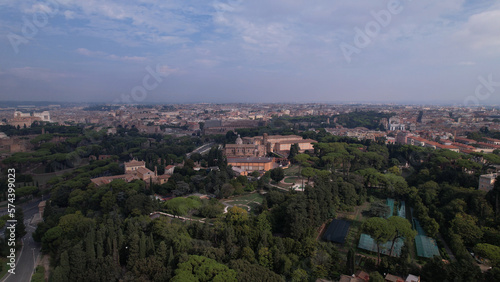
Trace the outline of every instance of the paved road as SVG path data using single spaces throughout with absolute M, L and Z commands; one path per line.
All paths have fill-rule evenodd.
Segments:
M 42 201 L 39 199 L 31 202 L 20 205 L 23 209 L 25 221 L 24 222 L 27 234 L 22 238 L 23 246 L 20 252 L 16 253 L 16 265 L 15 274 L 8 273 L 0 282 L 30 282 L 35 267 L 35 263 L 40 253 L 41 245 L 33 241 L 32 234 L 36 229 L 36 226 L 30 224 L 31 220 L 38 211 L 38 204 Z
M 209 151 L 215 143 L 211 142 L 211 143 L 206 144 L 199 147 L 194 150 L 190 153 L 187 154 L 188 159 L 192 154 L 197 153 L 203 154 Z
M 437 237 L 439 241 L 440 240 L 444 247 L 449 257 L 451 262 L 456 261 L 456 259 L 452 251 L 449 247 L 444 239 L 440 233 L 439 232 Z
M 173 218 L 180 219 L 184 221 L 186 220 L 191 221 L 196 221 L 201 223 L 205 223 L 205 219 L 200 219 L 202 220 L 195 219 L 179 216 L 177 216 L 170 214 L 162 212 L 157 211 L 155 212 L 150 213 L 150 217 L 154 217 L 156 215 L 160 215 L 167 216 Z M 212 223 L 208 223 L 209 225 L 213 225 Z

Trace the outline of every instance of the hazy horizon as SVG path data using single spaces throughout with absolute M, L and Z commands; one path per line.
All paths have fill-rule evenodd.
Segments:
M 500 60 L 500 3 L 493 1 L 463 1 L 459 0 L 423 1 L 320 1 L 313 3 L 302 1 L 170 1 L 166 3 L 151 1 L 73 1 L 67 0 L 33 1 L 0 1 L 0 50 L 2 57 L 0 68 L 0 101 L 42 101 L 116 103 L 323 103 L 357 103 L 438 104 L 461 105 L 473 102 L 488 106 L 500 102 L 493 94 L 500 84 L 499 64 Z

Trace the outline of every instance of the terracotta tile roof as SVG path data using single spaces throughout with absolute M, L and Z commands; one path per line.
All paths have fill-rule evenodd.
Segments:
M 126 162 L 124 163 L 125 167 L 132 167 L 141 166 L 145 166 L 145 162 L 143 161 L 139 161 L 133 160 L 129 162 Z

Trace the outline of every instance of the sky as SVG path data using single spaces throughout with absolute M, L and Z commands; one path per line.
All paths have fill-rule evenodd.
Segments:
M 84 0 L 0 0 L 0 101 L 44 101 L 113 103 L 282 102 L 302 103 L 317 102 L 447 103 L 460 105 L 500 103 L 500 2 L 492 0 L 356 0 L 270 0 L 165 0 Z

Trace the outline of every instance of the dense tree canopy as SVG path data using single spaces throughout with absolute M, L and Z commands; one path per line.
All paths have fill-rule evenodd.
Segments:
M 3 160 L 3 164 L 27 171 L 39 163 L 46 172 L 69 171 L 57 174 L 40 188 L 29 174 L 18 177 L 18 196 L 31 197 L 50 190 L 43 222 L 39 224 L 33 238 L 42 243 L 43 252 L 50 255 L 54 267 L 50 278 L 54 281 L 236 281 L 305 281 L 320 278 L 337 281 L 339 274 L 360 269 L 355 246 L 361 232 L 369 233 L 378 245 L 377 264 L 373 254 L 367 254 L 364 266 L 374 279 L 379 279 L 379 273 L 420 274 L 423 280 L 476 281 L 498 277 L 499 219 L 499 183 L 488 193 L 476 190 L 478 176 L 488 171 L 490 164 L 498 163 L 495 154 L 465 154 L 406 145 L 386 145 L 380 142 L 328 135 L 325 130 L 298 132 L 310 126 L 302 123 L 326 123 L 326 117 L 315 116 L 305 119 L 286 117 L 274 119 L 270 125 L 252 129 L 237 130 L 243 136 L 253 136 L 264 133 L 299 134 L 306 138 L 315 138 L 314 150 L 301 154 L 297 146 L 291 145 L 293 177 L 302 177 L 306 185 L 303 192 L 275 188 L 270 179 L 279 182 L 288 171 L 279 168 L 263 174 L 256 172 L 247 177 L 235 175 L 217 144 L 204 154 L 185 155 L 205 142 L 234 140 L 234 132 L 221 136 L 181 137 L 141 134 L 137 129 L 119 128 L 117 134 L 110 135 L 80 126 L 57 129 L 33 139 L 34 151 L 14 154 Z M 384 202 L 389 197 L 399 203 L 406 201 L 407 213 L 418 219 L 427 236 L 444 238 L 456 258 L 445 265 L 439 258 L 415 261 L 410 248 L 415 232 L 408 220 L 394 216 Z M 148 168 L 163 173 L 165 166 L 177 164 L 167 183 L 158 184 L 135 180 L 129 183 L 119 179 L 100 187 L 91 183 L 90 178 L 122 174 L 124 169 L 118 164 L 133 158 L 144 160 Z M 322 242 L 319 230 L 332 219 L 352 212 L 356 232 L 350 234 L 352 251 L 329 242 Z M 377 128 L 383 115 L 376 113 L 340 115 L 337 123 Z M 407 241 L 400 258 L 380 256 L 381 245 L 388 241 L 393 244 L 400 237 Z M 469 251 L 490 261 L 493 269 L 482 275 Z M 4 176 L 0 180 L 0 191 L 6 192 L 9 183 Z M 168 201 L 161 203 L 154 199 L 153 192 L 168 197 Z M 113 155 L 109 160 L 88 160 L 90 156 Z M 20 135 L 42 128 L 35 125 L 34 130 L 8 129 Z M 171 214 L 177 218 L 150 214 L 156 211 Z M 356 214 L 358 205 L 363 205 L 364 213 Z M 238 200 L 241 195 L 254 199 L 246 201 Z M 182 221 L 178 216 L 189 218 Z

